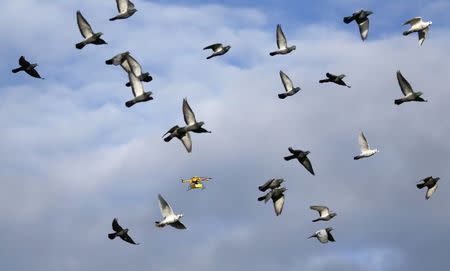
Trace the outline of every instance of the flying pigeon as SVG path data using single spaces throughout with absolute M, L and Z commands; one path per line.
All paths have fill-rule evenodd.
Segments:
M 213 54 L 207 57 L 206 59 L 209 59 L 218 56 L 223 55 L 229 51 L 231 47 L 232 46 L 224 46 L 224 45 L 220 43 L 216 43 L 208 46 L 202 49 L 205 50 L 209 49 L 213 50 Z
M 422 45 L 426 38 L 429 30 L 429 26 L 433 25 L 432 24 L 432 21 L 424 22 L 421 17 L 416 17 L 412 19 L 407 21 L 402 25 L 405 25 L 410 24 L 410 26 L 411 26 L 409 30 L 403 32 L 403 35 L 406 36 L 412 33 L 416 32 L 418 33 L 419 43 L 420 47 Z
M 280 77 L 286 92 L 284 93 L 278 94 L 278 96 L 280 99 L 284 99 L 289 96 L 291 96 L 295 94 L 302 89 L 300 87 L 296 87 L 294 88 L 292 81 L 284 72 L 280 70 Z
M 186 125 L 185 127 L 180 127 L 177 125 L 174 126 L 168 131 L 163 135 L 163 137 L 167 134 L 169 134 L 163 141 L 168 142 L 175 137 L 181 140 L 189 154 L 192 150 L 192 143 L 191 138 L 189 132 L 200 133 L 210 133 L 212 132 L 202 128 L 205 122 L 197 122 L 194 113 L 190 107 L 188 103 L 186 98 L 184 98 L 182 107 L 184 118 Z
M 409 102 L 413 101 L 420 102 L 426 102 L 428 101 L 420 97 L 423 93 L 419 91 L 415 92 L 413 90 L 411 86 L 408 81 L 404 78 L 400 71 L 397 71 L 397 79 L 402 92 L 403 93 L 405 97 L 404 98 L 396 99 L 395 102 L 396 105 L 399 105 L 405 102 Z
M 360 148 L 361 153 L 353 158 L 356 160 L 369 157 L 373 155 L 378 152 L 379 152 L 378 149 L 370 149 L 370 148 L 363 132 L 361 131 L 358 138 L 358 141 Z
M 430 199 L 433 194 L 436 190 L 438 186 L 437 182 L 441 179 L 439 177 L 435 178 L 434 178 L 431 176 L 428 177 L 423 179 L 416 185 L 418 189 L 423 189 L 421 188 L 427 187 L 426 198 L 427 200 Z
M 347 76 L 344 74 L 339 75 L 335 75 L 328 73 L 326 73 L 326 75 L 327 79 L 323 79 L 318 82 L 320 83 L 324 83 L 331 82 L 339 85 L 346 86 L 349 88 L 351 88 L 352 87 L 348 85 L 342 80 Z
M 267 182 L 257 188 L 261 191 L 264 192 L 269 188 L 273 190 L 274 189 L 280 187 L 280 186 L 284 181 L 284 179 L 276 179 L 274 178 L 267 181 Z
M 141 66 L 136 59 L 134 59 L 131 55 L 127 54 L 125 57 L 127 63 L 123 63 L 121 64 L 124 70 L 125 70 L 129 73 L 130 71 L 134 73 L 134 74 L 140 81 L 149 82 L 153 79 L 148 72 L 142 74 L 142 70 Z M 129 81 L 126 85 L 127 87 L 132 86 L 130 82 Z
M 76 44 L 76 49 L 81 49 L 88 44 L 94 44 L 96 45 L 107 44 L 104 40 L 99 37 L 103 35 L 103 33 L 99 32 L 98 33 L 94 33 L 90 25 L 83 16 L 80 11 L 77 11 L 76 16 L 77 14 L 77 23 L 80 31 L 85 40 L 81 42 Z
M 356 12 L 355 12 L 350 16 L 344 17 L 343 22 L 344 20 L 344 23 L 348 24 L 355 20 L 358 25 L 360 33 L 361 38 L 363 41 L 367 39 L 369 28 L 369 21 L 368 16 L 374 13 L 370 11 L 361 10 Z
M 109 59 L 104 62 L 108 65 L 112 65 L 116 66 L 121 65 L 125 60 L 126 62 L 126 56 L 130 54 L 130 52 L 129 51 L 125 51 L 127 52 L 120 53 L 114 56 L 110 59 Z
M 13 73 L 16 73 L 20 71 L 24 71 L 31 76 L 37 78 L 43 79 L 36 70 L 35 67 L 39 66 L 37 65 L 39 64 L 32 64 L 25 59 L 22 55 L 19 59 L 19 63 L 20 67 L 12 70 Z
M 337 215 L 336 213 L 332 212 L 330 212 L 329 208 L 325 206 L 310 206 L 310 209 L 313 210 L 318 211 L 320 217 L 316 219 L 312 220 L 312 222 L 323 221 L 328 221 L 330 220 Z
M 277 25 L 276 33 L 276 37 L 278 50 L 273 52 L 270 52 L 269 55 L 272 56 L 280 54 L 285 55 L 283 54 L 287 54 L 296 49 L 296 45 L 288 47 L 286 38 L 284 34 L 280 24 Z
M 327 243 L 328 241 L 335 242 L 335 240 L 331 233 L 331 232 L 333 229 L 332 227 L 328 227 L 328 228 L 317 231 L 312 235 L 307 239 L 315 237 L 322 243 Z
M 124 19 L 128 18 L 134 14 L 137 10 L 132 2 L 128 0 L 116 0 L 117 8 L 119 13 L 118 15 L 108 20 L 113 21 L 119 19 Z
M 284 196 L 284 192 L 288 190 L 287 189 L 283 187 L 279 188 L 276 188 L 267 193 L 265 196 L 258 198 L 258 202 L 264 200 L 265 204 L 269 199 L 272 199 L 273 203 L 274 209 L 276 216 L 279 216 L 282 212 L 285 200 Z
M 156 221 L 155 224 L 156 226 L 161 228 L 167 226 L 165 225 L 169 225 L 175 228 L 180 229 L 186 229 L 185 225 L 179 220 L 183 217 L 183 214 L 176 214 L 174 213 L 172 208 L 171 207 L 164 199 L 160 194 L 158 194 L 159 204 L 161 213 L 163 217 L 164 218 L 160 221 Z
M 307 156 L 310 152 L 310 151 L 295 150 L 291 147 L 288 148 L 292 155 L 284 157 L 284 160 L 288 161 L 294 159 L 298 159 L 298 160 L 312 175 L 316 175 L 315 174 L 310 161 Z
M 132 238 L 128 235 L 128 229 L 123 229 L 118 223 L 117 218 L 114 218 L 112 224 L 112 228 L 114 231 L 114 233 L 112 233 L 108 234 L 108 238 L 112 240 L 116 238 L 116 237 L 120 237 L 123 240 L 127 242 L 135 245 L 139 245 L 139 243 L 135 243 Z
M 133 72 L 129 72 L 131 73 L 128 73 L 129 81 L 131 84 L 132 91 L 135 98 L 131 100 L 130 100 L 125 103 L 126 107 L 130 107 L 137 103 L 144 102 L 151 100 L 153 100 L 153 97 L 151 96 L 152 92 L 145 92 L 144 90 L 143 83 L 135 76 Z

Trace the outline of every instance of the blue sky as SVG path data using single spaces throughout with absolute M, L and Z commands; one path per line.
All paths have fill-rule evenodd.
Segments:
M 0 76 L 0 174 L 1 190 L 0 259 L 4 270 L 145 270 L 272 270 L 276 269 L 317 271 L 332 270 L 441 270 L 447 263 L 450 220 L 445 210 L 450 204 L 448 179 L 450 147 L 446 143 L 450 128 L 445 119 L 449 114 L 448 45 L 450 41 L 449 1 L 307 1 L 307 5 L 294 1 L 182 1 L 134 1 L 139 12 L 127 20 L 112 22 L 107 20 L 116 13 L 114 0 L 85 3 L 56 3 L 52 1 L 23 0 L 5 3 L 0 32 L 2 36 Z M 123 105 L 131 96 L 131 91 L 123 86 L 127 78 L 121 68 L 104 65 L 105 60 L 127 49 L 155 79 L 144 88 L 153 92 L 155 100 L 127 108 Z M 189 155 L 179 141 L 164 142 L 161 137 L 173 125 L 183 123 L 181 104 L 186 96 L 197 117 L 212 134 L 193 134 L 193 151 Z M 276 177 L 286 179 L 286 203 L 282 216 L 275 216 L 271 205 L 257 202 L 259 184 Z M 160 218 L 157 200 L 158 193 L 162 194 L 183 217 L 188 230 L 158 229 L 152 224 Z M 87 47 L 80 51 L 73 46 L 82 39 L 75 21 L 75 11 L 80 9 L 95 31 L 103 32 L 108 45 Z M 395 105 L 393 100 L 402 96 L 394 74 L 398 69 L 430 102 Z M 415 15 L 433 21 L 428 38 L 420 48 L 415 35 L 404 37 L 402 23 Z M 341 18 L 361 8 L 373 10 L 368 41 L 361 42 L 356 24 L 344 25 Z M 282 160 L 289 146 L 311 151 L 310 158 L 317 174 L 313 177 L 297 163 Z M 297 50 L 286 56 L 270 57 L 267 53 L 276 48 L 274 28 L 281 22 L 289 43 L 297 45 Z M 143 244 L 135 247 L 107 238 L 114 216 L 129 229 L 134 239 Z M 22 73 L 11 74 L 21 54 L 39 65 L 38 70 L 46 80 L 36 80 Z M 352 156 L 358 153 L 357 136 L 361 129 L 379 153 L 367 160 L 354 161 Z M 424 192 L 415 188 L 416 181 L 430 175 L 441 177 L 439 188 L 431 200 L 425 201 Z M 213 177 L 206 190 L 187 192 L 180 179 L 202 174 Z M 284 101 L 276 96 L 283 90 L 279 76 L 281 69 L 303 90 Z M 339 215 L 330 222 L 311 223 L 317 214 L 308 208 L 314 204 L 326 204 Z M 333 226 L 336 243 L 323 245 L 307 238 L 315 231 L 328 226 Z M 208 60 L 202 48 L 216 42 L 231 44 L 232 48 L 225 56 Z M 351 89 L 317 83 L 327 72 L 344 73 Z

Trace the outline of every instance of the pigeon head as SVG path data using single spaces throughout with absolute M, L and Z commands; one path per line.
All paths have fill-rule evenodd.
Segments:
M 332 218 L 336 216 L 338 214 L 334 213 L 330 213 L 330 218 Z
M 296 50 L 296 46 L 294 44 L 292 47 L 291 45 L 291 50 Z
M 429 25 L 432 25 L 432 21 L 429 21 Z
M 314 234 L 308 237 L 308 239 L 312 238 L 317 237 L 317 233 L 314 233 Z
M 418 97 L 424 94 L 423 93 L 423 92 L 418 91 L 417 93 L 416 91 L 416 94 Z
M 282 193 L 286 191 L 287 191 L 287 189 L 283 187 L 281 188 L 280 189 L 280 190 Z
M 229 46 L 225 46 L 224 49 L 226 51 L 227 51 L 232 47 L 228 45 Z
M 365 11 L 366 16 L 372 15 L 374 13 L 371 11 Z
M 377 149 L 373 150 L 377 153 L 380 151 Z
M 437 177 L 433 179 L 436 181 L 439 181 L 440 179 L 441 178 Z
M 183 216 L 183 214 L 178 214 L 177 217 L 177 219 L 181 219 Z
M 310 151 L 305 151 L 304 154 L 306 155 L 310 154 Z

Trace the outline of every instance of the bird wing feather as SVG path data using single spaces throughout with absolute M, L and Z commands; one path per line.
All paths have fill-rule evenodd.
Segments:
M 277 45 L 279 49 L 286 49 L 287 47 L 287 41 L 280 24 L 277 25 L 276 33 Z
M 85 39 L 86 37 L 86 39 L 90 37 L 94 34 L 92 29 L 90 25 L 87 21 L 83 16 L 80 11 L 77 11 L 77 24 L 79 28 L 80 32 Z

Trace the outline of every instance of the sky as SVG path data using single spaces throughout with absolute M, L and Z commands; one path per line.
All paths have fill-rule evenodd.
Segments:
M 354 0 L 290 1 L 159 1 L 134 0 L 138 12 L 126 20 L 109 22 L 117 11 L 113 0 L 73 2 L 22 0 L 5 2 L 1 19 L 0 76 L 0 201 L 0 255 L 1 269 L 10 271 L 97 270 L 284 270 L 327 271 L 443 270 L 447 265 L 450 219 L 446 208 L 450 206 L 449 161 L 450 145 L 446 144 L 450 126 L 446 118 L 449 114 L 449 85 L 450 3 L 446 1 L 358 1 Z M 123 104 L 133 96 L 124 84 L 128 78 L 120 67 L 107 66 L 103 61 L 123 51 L 129 51 L 155 79 L 143 87 L 153 93 L 154 100 L 127 108 Z M 171 126 L 184 124 L 181 107 L 184 96 L 211 134 L 192 134 L 193 152 L 188 154 L 179 141 L 164 142 L 161 137 Z M 285 178 L 286 200 L 282 215 L 276 218 L 272 206 L 255 200 L 262 194 L 256 188 L 270 178 Z M 78 51 L 74 45 L 82 39 L 76 24 L 76 10 L 81 11 L 96 32 L 103 32 L 108 45 L 97 46 L 89 45 Z M 161 218 L 157 198 L 159 192 L 170 203 L 188 229 L 156 228 L 153 223 Z M 419 47 L 416 35 L 402 36 L 403 22 L 418 15 L 433 21 L 427 40 Z M 398 69 L 429 102 L 394 105 L 394 100 L 402 96 L 395 75 Z M 356 24 L 345 25 L 341 19 L 362 8 L 371 10 L 369 38 L 362 43 Z M 289 42 L 298 48 L 289 55 L 271 57 L 267 54 L 276 49 L 275 28 L 280 22 Z M 289 146 L 308 151 L 316 176 L 312 176 L 296 161 L 283 161 Z M 127 228 L 139 247 L 107 238 L 114 216 Z M 11 74 L 21 54 L 34 63 L 45 80 L 34 79 L 23 73 Z M 359 151 L 357 137 L 360 131 L 364 132 L 371 146 L 380 150 L 375 156 L 357 161 L 352 159 Z M 303 90 L 283 101 L 276 97 L 284 90 L 278 75 L 281 69 Z M 441 178 L 438 189 L 430 200 L 425 200 L 425 191 L 416 189 L 416 182 L 430 175 Z M 198 175 L 214 178 L 203 191 L 188 191 L 179 180 Z M 309 205 L 326 205 L 339 214 L 329 222 L 311 222 L 317 215 Z M 217 41 L 233 46 L 226 55 L 208 60 L 204 47 Z M 335 243 L 322 244 L 307 237 L 317 230 L 330 226 L 334 228 Z M 317 83 L 326 73 L 347 74 L 346 81 L 352 88 Z

